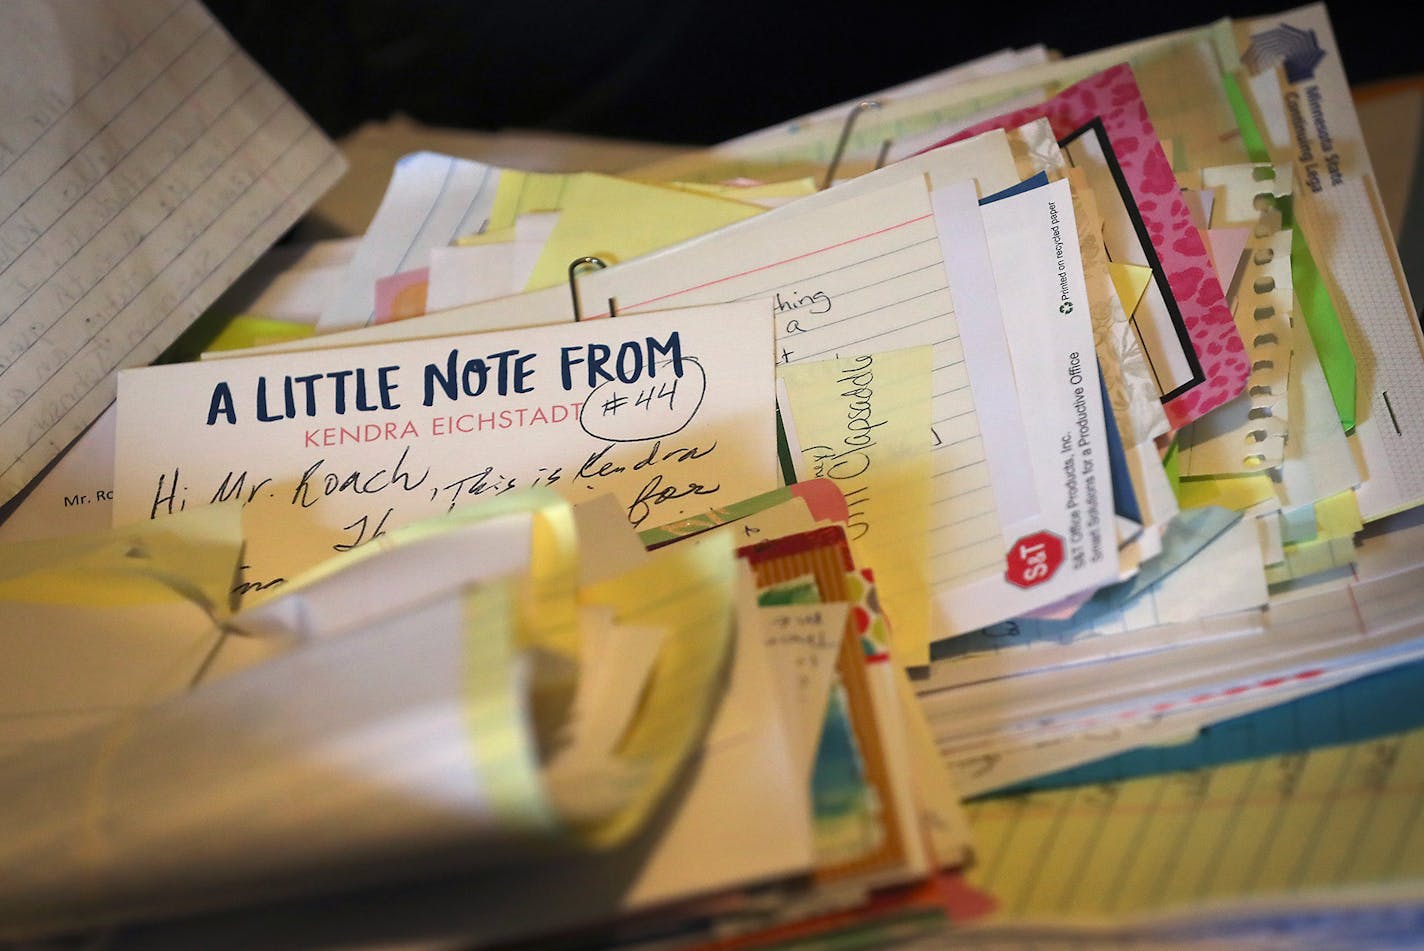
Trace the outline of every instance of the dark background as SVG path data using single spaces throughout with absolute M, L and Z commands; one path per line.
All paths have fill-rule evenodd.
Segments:
M 929 7 L 888 3 L 754 4 L 667 0 L 608 0 L 595 4 L 446 0 L 210 0 L 207 5 L 238 41 L 332 137 L 340 137 L 367 119 L 383 119 L 399 112 L 428 124 L 487 131 L 511 128 L 568 132 L 677 144 L 711 144 L 828 105 L 870 93 L 1007 47 L 1022 48 L 1039 42 L 1068 56 L 1225 17 L 1244 18 L 1292 9 L 1294 3 L 1200 3 L 1151 0 L 1135 3 L 982 4 L 940 3 Z M 1348 78 L 1355 86 L 1424 72 L 1424 18 L 1409 0 L 1400 5 L 1334 3 L 1327 6 Z

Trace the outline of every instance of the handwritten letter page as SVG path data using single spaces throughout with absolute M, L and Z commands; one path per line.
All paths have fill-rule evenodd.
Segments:
M 13 38 L 0 69 L 7 92 L 0 107 L 0 445 L 0 502 L 15 495 L 114 399 L 116 368 L 150 363 L 305 211 L 345 168 L 332 144 L 232 41 L 201 5 L 190 0 L 133 0 L 64 4 L 27 0 L 0 5 L 0 30 Z

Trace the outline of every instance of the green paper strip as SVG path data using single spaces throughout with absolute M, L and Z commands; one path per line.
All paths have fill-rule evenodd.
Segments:
M 1293 230 L 1291 258 L 1293 288 L 1301 315 L 1305 322 L 1314 345 L 1342 426 L 1347 433 L 1353 430 L 1356 418 L 1356 363 L 1343 331 L 1338 314 L 1298 224 Z
M 1269 152 L 1256 124 L 1248 103 L 1233 73 L 1224 73 L 1222 79 L 1225 93 L 1229 104 L 1241 133 L 1243 144 L 1251 161 L 1258 164 L 1271 162 Z
M 1178 444 L 1174 437 L 1163 457 L 1162 464 L 1172 492 L 1174 497 L 1180 501 L 1181 496 L 1180 479 L 1180 466 L 1178 448 Z

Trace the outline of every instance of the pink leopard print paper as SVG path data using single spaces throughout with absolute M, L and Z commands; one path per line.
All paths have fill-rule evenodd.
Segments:
M 934 148 L 995 129 L 1011 129 L 1045 117 L 1060 141 L 1096 118 L 1100 120 L 1157 255 L 1184 322 L 1191 345 L 1204 372 L 1204 380 L 1163 402 L 1170 425 L 1177 429 L 1237 396 L 1245 388 L 1251 364 L 1200 233 L 1191 221 L 1189 210 L 1150 120 L 1131 69 L 1125 62 L 1068 87 L 1050 100 L 979 123 L 941 141 Z

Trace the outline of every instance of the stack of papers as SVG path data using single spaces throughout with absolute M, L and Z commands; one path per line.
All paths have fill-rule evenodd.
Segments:
M 1034 822 L 1082 840 L 1112 802 L 1187 802 L 1254 826 L 1253 804 L 1152 776 L 1121 787 L 1107 805 L 1064 790 L 1026 812 L 1021 801 L 978 798 L 1424 658 L 1424 344 L 1324 6 L 1224 21 L 1066 59 L 1012 50 L 715 146 L 623 171 L 532 172 L 424 150 L 401 157 L 363 235 L 258 255 L 341 171 L 335 151 L 228 43 L 225 60 L 263 100 L 246 134 L 282 152 L 218 175 L 222 194 L 186 220 L 171 254 L 140 255 L 178 212 L 151 223 L 143 191 L 97 210 L 0 168 L 0 195 L 69 227 L 79 252 L 50 274 L 47 229 L 16 254 L 37 269 L 7 296 L 4 431 L 25 435 L 1 471 L 0 579 L 10 666 L 0 680 L 0 930 L 24 938 L 371 888 L 388 904 L 460 897 L 462 939 L 711 948 L 938 934 L 955 923 L 1029 928 L 1055 940 L 1247 941 L 1298 908 L 1283 896 L 1301 886 L 1344 915 L 1337 887 L 1397 885 L 1388 908 L 1420 908 L 1418 863 L 1364 863 L 1343 878 L 1307 855 L 1233 884 L 1187 848 L 1180 821 L 1142 824 L 1157 866 L 1100 861 L 1110 889 L 1070 881 L 1072 850 L 1015 851 Z M 194 44 L 226 42 L 197 4 L 146 2 L 106 13 L 144 45 L 189 30 Z M 63 112 L 16 164 L 87 149 Z M 231 80 L 188 46 L 169 64 L 208 96 Z M 1361 751 L 1345 746 L 1309 755 L 1335 799 Z M 1102 897 L 1091 934 L 1058 920 L 1083 903 L 1075 887 Z M 1153 915 L 1211 898 L 1212 928 Z M 1377 798 L 1401 789 L 1390 760 L 1365 787 Z M 1169 883 L 1163 868 L 1195 863 L 1202 888 Z M 153 66 L 115 51 L 114 74 Z M 125 188 L 120 161 L 98 188 Z

